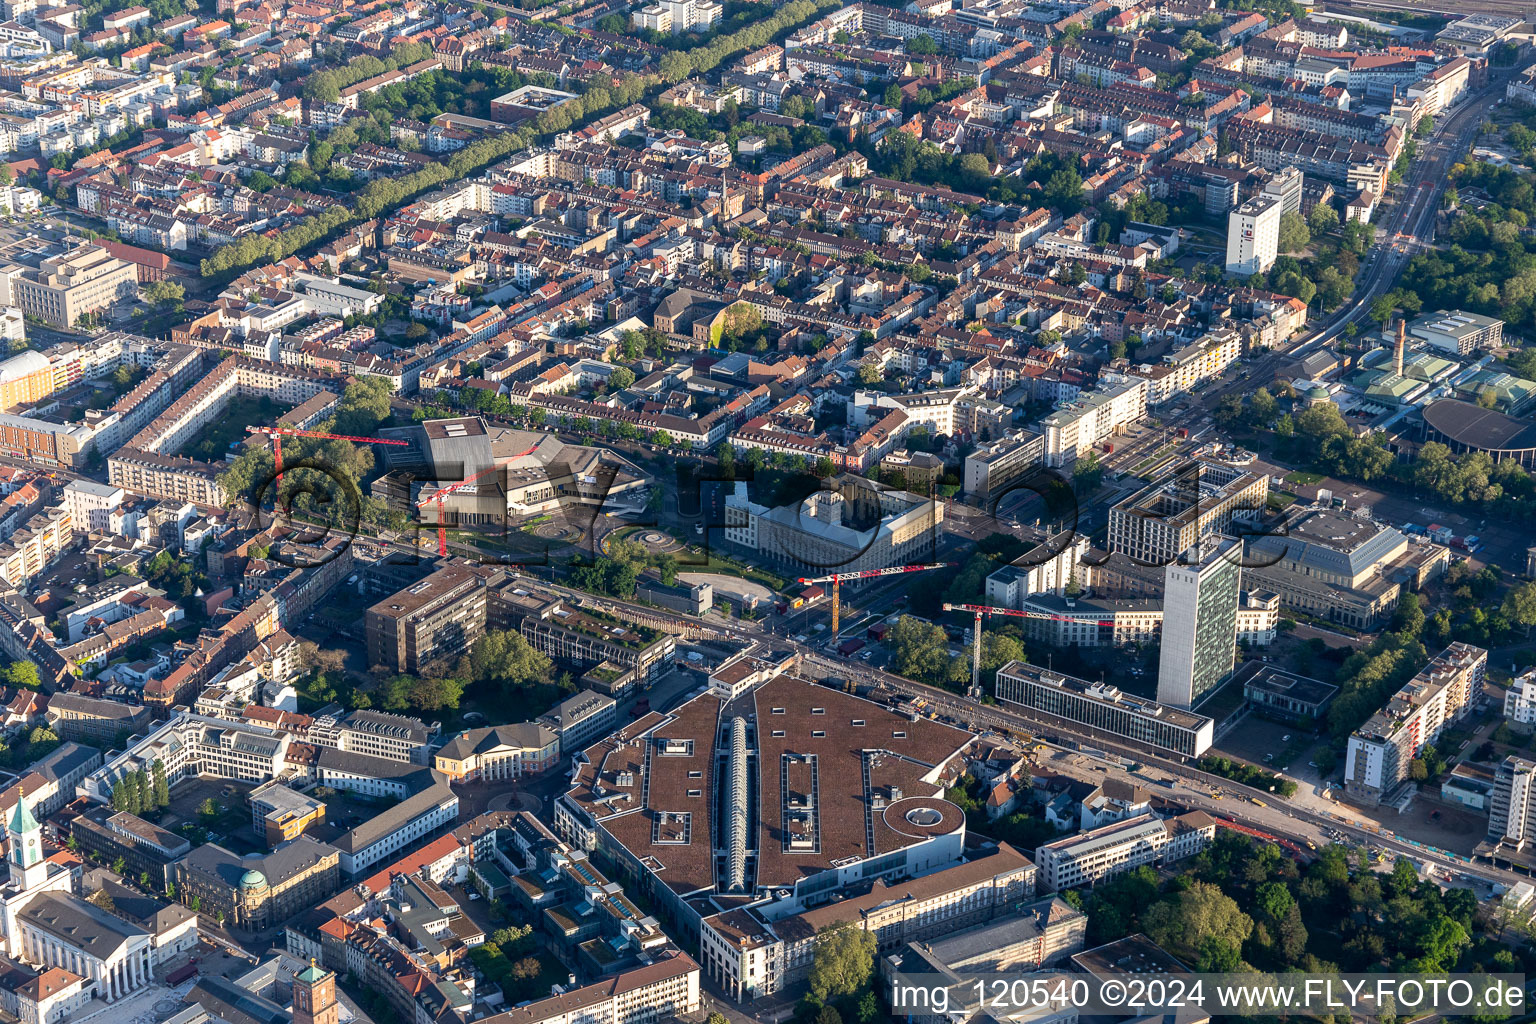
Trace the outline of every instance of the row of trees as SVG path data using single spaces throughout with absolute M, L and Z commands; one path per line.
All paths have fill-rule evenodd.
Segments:
M 1326 713 L 1329 732 L 1340 742 L 1356 729 L 1426 663 L 1428 654 L 1421 640 L 1425 625 L 1425 616 L 1416 594 L 1403 593 L 1390 627 L 1368 645 L 1355 651 L 1342 663 L 1335 680 L 1341 689 Z
M 344 64 L 318 71 L 308 76 L 301 92 L 305 99 L 320 103 L 334 103 L 340 99 L 340 90 L 369 78 L 373 78 L 432 56 L 432 47 L 425 43 L 399 43 L 393 48 L 389 57 L 383 59 L 367 54 L 353 57 Z
M 687 52 L 672 52 L 662 58 L 659 65 L 660 76 L 667 84 L 675 84 L 694 74 L 700 74 L 713 70 L 728 58 L 740 52 L 759 48 L 773 42 L 780 34 L 809 22 L 824 12 L 840 5 L 839 0 L 793 0 L 777 8 L 774 14 L 738 31 L 718 37 L 707 45 Z
M 734 54 L 768 44 L 780 33 L 807 22 L 837 4 L 837 0 L 791 0 L 770 17 L 687 53 L 673 52 L 662 59 L 658 75 L 627 75 L 613 85 L 589 85 L 581 96 L 543 112 L 529 126 L 479 139 L 445 159 L 404 176 L 372 180 L 352 197 L 349 205 L 337 205 L 273 236 L 249 234 L 217 250 L 200 264 L 203 276 L 217 276 L 280 260 L 356 224 L 395 208 L 428 191 L 463 178 L 508 155 L 576 125 L 580 125 L 640 100 L 648 90 L 662 83 L 677 83 L 692 74 L 709 71 Z M 346 86 L 422 58 L 407 48 L 425 44 L 400 44 L 387 61 L 369 57 L 356 58 L 343 68 L 330 68 L 313 74 L 305 81 L 304 92 L 309 99 L 330 102 Z M 532 24 L 563 32 L 563 26 Z
M 1263 387 L 1241 399 L 1228 395 L 1216 412 L 1218 421 L 1228 428 L 1239 425 L 1272 431 L 1283 449 L 1288 443 L 1319 472 L 1369 482 L 1389 478 L 1452 505 L 1472 504 L 1504 515 L 1526 517 L 1532 514 L 1531 498 L 1536 497 L 1536 479 L 1514 459 L 1495 463 L 1488 453 L 1473 451 L 1457 455 L 1441 442 L 1429 442 L 1421 446 L 1412 462 L 1398 462 L 1380 433 L 1358 438 L 1335 404 L 1321 402 L 1292 413 L 1280 413 L 1278 399 Z
M 1288 798 L 1296 793 L 1297 783 L 1248 764 L 1217 755 L 1209 755 L 1200 759 L 1198 766 L 1202 771 L 1221 776 L 1253 788 L 1273 792 Z
M 168 780 L 163 762 L 157 758 L 152 764 L 151 771 L 147 772 L 141 767 L 125 776 L 113 787 L 110 798 L 110 804 L 113 809 L 137 815 L 151 813 L 167 806 L 169 802 Z
M 219 248 L 199 265 L 202 275 L 208 277 L 240 272 L 250 267 L 279 261 L 351 226 L 398 207 L 419 195 L 465 176 L 528 145 L 529 140 L 518 132 L 506 132 L 483 138 L 454 153 L 445 161 L 430 164 L 408 175 L 375 179 L 353 196 L 349 205 L 338 204 L 274 235 L 249 233 Z

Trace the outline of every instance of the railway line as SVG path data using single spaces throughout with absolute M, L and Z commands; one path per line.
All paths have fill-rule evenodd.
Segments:
M 1128 741 L 1074 722 L 1020 708 L 978 704 L 949 691 L 864 666 L 834 661 L 813 653 L 804 660 L 824 668 L 828 677 L 857 679 L 883 688 L 884 692 L 909 700 L 921 698 L 937 713 L 976 731 L 995 730 L 1011 735 L 1025 735 L 1060 749 L 1089 756 L 1136 762 L 1174 778 L 1180 788 L 1161 797 L 1168 802 L 1204 811 L 1265 839 L 1297 848 L 1308 842 L 1327 843 L 1329 831 L 1341 833 L 1353 842 L 1421 860 L 1446 876 L 1464 875 L 1487 884 L 1511 886 L 1525 877 L 1489 864 L 1421 845 L 1373 825 L 1362 825 L 1342 804 L 1336 812 L 1323 813 L 1300 803 L 1287 801 L 1202 770 L 1170 752 Z M 1262 802 L 1251 808 L 1247 804 L 1261 795 L 1276 805 Z M 1130 772 L 1123 772 L 1130 782 L 1136 779 Z M 1105 765 L 1105 774 L 1118 770 Z

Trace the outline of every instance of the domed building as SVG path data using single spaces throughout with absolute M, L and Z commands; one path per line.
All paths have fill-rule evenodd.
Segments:
M 212 842 L 196 848 L 175 866 L 178 897 L 216 919 L 222 914 L 225 926 L 254 930 L 274 926 L 330 896 L 340 885 L 339 850 L 302 835 L 265 854 L 254 854 L 242 857 Z

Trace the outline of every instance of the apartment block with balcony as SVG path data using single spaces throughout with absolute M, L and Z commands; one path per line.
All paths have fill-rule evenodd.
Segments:
M 1261 514 L 1268 497 L 1268 477 L 1261 473 L 1252 473 L 1220 463 L 1192 460 L 1178 467 L 1172 474 L 1127 497 L 1110 510 L 1108 530 L 1108 549 L 1157 566 L 1173 563 L 1209 535 L 1227 532 L 1234 519 L 1247 519 Z
M 1403 784 L 1410 778 L 1411 761 L 1467 713 L 1485 678 L 1488 654 L 1484 649 L 1458 641 L 1449 645 L 1393 696 L 1388 703 L 1350 736 L 1347 746 L 1344 776 L 1346 791 L 1356 798 L 1377 803 L 1397 803 L 1412 793 L 1410 787 Z

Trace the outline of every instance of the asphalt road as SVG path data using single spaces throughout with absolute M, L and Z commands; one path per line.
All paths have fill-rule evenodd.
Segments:
M 1524 877 L 1486 864 L 1471 864 L 1426 851 L 1371 825 L 1351 824 L 1364 818 L 1361 813 L 1340 804 L 1334 818 L 1300 802 L 1266 797 L 1263 806 L 1250 802 L 1259 793 L 1220 777 L 1211 775 L 1175 759 L 1116 744 L 1057 720 L 1032 719 L 1019 711 L 970 701 L 952 692 L 909 680 L 855 659 L 840 659 L 815 647 L 780 636 L 774 642 L 797 649 L 805 665 L 825 678 L 845 678 L 883 687 L 887 693 L 924 698 L 956 722 L 976 732 L 1000 728 L 1037 735 L 1044 732 L 1073 738 L 1086 746 L 1125 756 L 1177 780 L 1175 788 L 1159 795 L 1168 800 L 1213 812 L 1236 822 L 1303 844 L 1310 841 L 1320 846 L 1330 841 L 1322 830 L 1336 828 L 1356 843 L 1373 845 L 1435 865 L 1440 871 L 1460 873 L 1485 884 L 1511 885 Z M 765 637 L 762 622 L 729 622 L 712 617 L 698 621 L 703 634 L 745 645 Z M 613 599 L 599 598 L 556 583 L 541 583 L 556 591 L 621 613 L 626 609 L 645 611 L 641 606 Z M 1119 771 L 1107 765 L 1105 771 Z
M 1285 800 L 1201 771 L 1179 760 L 1111 742 L 1048 716 L 1033 717 L 1020 710 L 978 704 L 955 694 L 860 665 L 834 661 L 813 654 L 806 660 L 825 667 L 828 674 L 883 685 L 890 692 L 926 699 L 936 710 L 975 732 L 1001 728 L 1038 737 L 1041 733 L 1070 736 L 1084 745 L 1153 767 L 1153 774 L 1177 780 L 1173 789 L 1159 795 L 1169 801 L 1204 810 L 1303 845 L 1310 841 L 1319 847 L 1331 841 L 1322 830 L 1334 828 L 1358 844 L 1372 845 L 1434 865 L 1440 872 L 1466 875 L 1469 881 L 1510 886 L 1526 877 L 1482 863 L 1473 864 L 1436 853 L 1394 838 L 1389 831 L 1368 823 L 1361 811 L 1342 805 L 1328 814 L 1313 808 L 1320 801 Z M 1111 765 L 1105 765 L 1102 771 L 1134 778 Z

